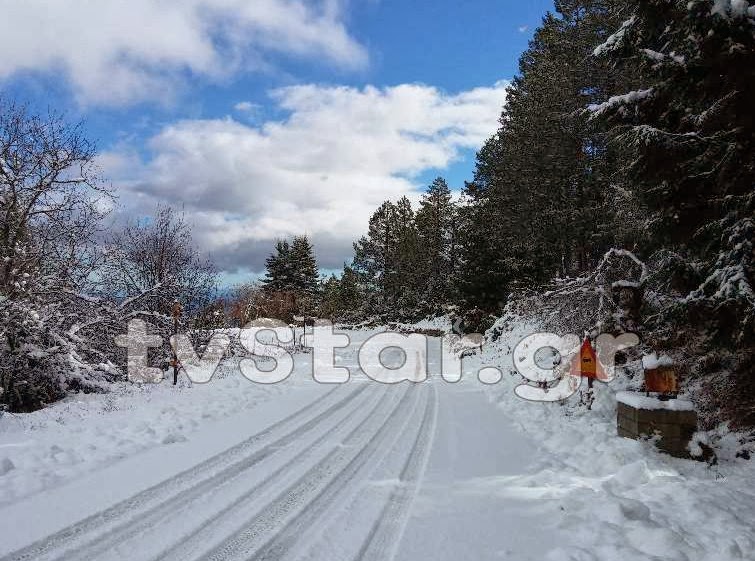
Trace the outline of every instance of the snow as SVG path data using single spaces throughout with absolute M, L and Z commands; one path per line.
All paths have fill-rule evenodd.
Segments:
M 667 55 L 663 53 L 646 48 L 642 50 L 650 60 L 660 63 L 664 61 L 668 58 L 674 62 L 680 65 L 684 65 L 686 61 L 685 57 L 681 55 L 678 55 L 674 52 L 672 52 Z
M 661 62 L 665 59 L 665 55 L 662 53 L 649 49 L 642 49 L 643 52 L 651 59 L 657 62 Z
M 47 408 L 28 414 L 6 414 L 0 417 L 0 472 L 7 461 L 15 468 L 0 475 L 0 506 L 34 493 L 41 492 L 148 450 L 181 441 L 208 424 L 253 408 L 282 391 L 276 386 L 251 386 L 245 379 L 220 371 L 211 384 L 173 387 L 167 384 L 153 385 L 116 384 L 109 394 L 75 394 Z
M 730 0 L 715 0 L 711 9 L 711 15 L 718 15 L 724 18 L 728 18 L 728 14 L 730 7 Z
M 652 96 L 654 92 L 653 88 L 648 89 L 632 91 L 626 94 L 611 97 L 605 102 L 598 104 L 590 104 L 587 109 L 596 116 L 600 115 L 606 111 L 614 108 L 635 103 Z
M 618 31 L 608 37 L 605 42 L 595 48 L 593 52 L 594 56 L 600 56 L 617 48 L 620 46 L 628 29 L 634 25 L 637 19 L 636 16 L 633 16 L 622 23 Z
M 753 245 L 751 240 L 755 231 L 755 222 L 749 217 L 738 222 L 729 230 L 727 242 L 728 248 L 720 253 L 713 270 L 697 289 L 689 294 L 685 299 L 688 302 L 710 298 L 716 301 L 736 300 L 745 299 L 751 306 L 755 305 L 755 290 L 750 282 L 746 266 L 748 255 L 752 254 Z
M 682 399 L 659 400 L 657 397 L 649 397 L 637 392 L 622 391 L 616 393 L 616 401 L 638 409 L 649 410 L 689 411 L 695 411 L 694 404 L 690 401 Z
M 749 4 L 747 0 L 715 0 L 711 9 L 711 15 L 717 15 L 725 19 L 729 19 L 729 16 L 736 17 L 744 17 L 748 15 L 752 16 L 755 11 Z
M 404 329 L 408 331 L 418 331 L 435 330 L 446 333 L 451 333 L 454 327 L 451 316 L 447 315 L 440 315 L 442 316 L 429 317 L 411 324 L 400 323 L 396 326 L 400 329 Z
M 639 288 L 641 285 L 641 283 L 627 280 L 620 280 L 612 283 L 612 287 L 617 288 Z
M 508 418 L 538 445 L 538 458 L 527 477 L 518 478 L 534 488 L 533 495 L 551 500 L 538 504 L 544 523 L 537 527 L 539 534 L 546 537 L 550 531 L 567 531 L 567 537 L 547 553 L 544 559 L 641 560 L 651 558 L 685 561 L 709 561 L 751 558 L 755 547 L 755 535 L 751 522 L 755 517 L 755 490 L 752 485 L 755 469 L 754 463 L 736 459 L 732 444 L 717 448 L 719 464 L 713 468 L 702 462 L 672 458 L 657 451 L 652 443 L 621 438 L 616 436 L 616 393 L 627 387 L 628 382 L 619 375 L 611 384 L 596 384 L 596 399 L 591 411 L 568 403 L 564 405 L 527 403 L 514 397 L 513 389 L 519 382 L 516 377 L 504 376 L 502 383 L 489 389 L 491 399 L 504 410 Z M 539 330 L 536 322 L 510 317 L 501 319 L 498 326 L 505 335 L 487 345 L 484 353 L 476 359 L 482 364 L 507 364 L 513 345 L 526 334 Z M 738 436 L 721 427 L 722 441 L 737 442 Z
M 12 470 L 15 469 L 15 465 L 8 457 L 0 459 L 0 476 L 3 476 L 7 474 Z
M 672 366 L 674 363 L 673 359 L 667 356 L 668 355 L 663 355 L 659 358 L 656 353 L 651 353 L 651 354 L 643 356 L 642 361 L 643 367 L 645 370 L 649 370 L 656 369 L 660 367 L 668 366 Z
M 719 465 L 672 458 L 657 451 L 652 442 L 619 438 L 616 434 L 616 403 L 629 383 L 620 375 L 608 385 L 596 384 L 596 400 L 591 411 L 572 403 L 554 404 L 526 402 L 513 393 L 521 378 L 512 374 L 511 351 L 522 338 L 540 329 L 536 320 L 507 316 L 493 326 L 499 336 L 467 359 L 462 380 L 452 384 L 440 379 L 437 353 L 431 353 L 428 383 L 388 385 L 369 383 L 357 372 L 347 384 L 318 384 L 311 379 L 310 354 L 297 354 L 294 374 L 281 385 L 252 385 L 230 364 L 208 384 L 190 386 L 119 386 L 114 393 L 72 397 L 37 413 L 0 417 L 0 518 L 3 522 L 0 559 L 132 559 L 237 559 L 258 558 L 311 560 L 392 559 L 397 561 L 487 559 L 716 561 L 750 559 L 755 549 L 753 463 L 733 458 L 738 436 L 723 429 L 708 440 L 729 443 L 718 450 Z M 356 346 L 381 329 L 349 331 L 353 345 L 337 352 L 337 364 L 357 368 Z M 504 375 L 498 385 L 481 384 L 477 373 L 484 367 L 499 367 Z M 437 338 L 429 338 L 431 351 L 440 347 Z M 705 432 L 695 438 L 706 444 Z
M 711 15 L 716 15 L 727 20 L 731 18 L 742 18 L 746 17 L 751 19 L 755 19 L 755 6 L 750 6 L 747 0 L 715 0 L 711 9 Z

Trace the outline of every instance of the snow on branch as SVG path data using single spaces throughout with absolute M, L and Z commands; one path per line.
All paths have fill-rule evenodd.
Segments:
M 158 283 L 153 286 L 132 297 L 124 299 L 119 305 L 118 308 L 122 310 L 126 308 L 135 302 L 139 301 L 139 300 L 159 291 L 163 287 L 162 283 Z
M 675 63 L 680 65 L 684 65 L 686 61 L 685 57 L 674 52 L 667 54 L 645 48 L 641 51 L 650 59 L 657 63 L 661 63 L 670 60 Z
M 599 56 L 612 51 L 620 47 L 627 32 L 636 22 L 637 18 L 633 15 L 632 17 L 622 23 L 621 28 L 607 38 L 605 42 L 595 48 L 593 52 L 593 56 Z
M 755 238 L 755 221 L 749 218 L 741 221 L 732 228 L 728 234 L 727 245 L 730 249 L 720 254 L 717 260 L 713 271 L 694 292 L 687 297 L 687 301 L 701 300 L 709 298 L 719 302 L 743 300 L 748 303 L 749 309 L 755 308 L 755 291 L 748 276 L 747 263 L 752 259 L 753 251 L 753 238 Z
M 648 89 L 632 91 L 625 94 L 611 97 L 605 102 L 597 104 L 590 104 L 587 108 L 589 112 L 593 114 L 593 116 L 598 116 L 609 110 L 619 107 L 630 105 L 651 97 L 655 93 L 653 88 Z
M 641 303 L 645 284 L 649 277 L 648 267 L 631 251 L 615 248 L 606 252 L 598 264 L 588 275 L 573 279 L 560 279 L 555 288 L 542 294 L 540 308 L 551 312 L 544 319 L 554 328 L 574 331 L 591 331 L 609 329 L 630 330 L 636 322 L 636 313 Z
M 749 6 L 748 0 L 714 0 L 710 13 L 713 16 L 718 16 L 726 20 L 733 18 L 755 18 L 755 6 Z
M 617 257 L 628 259 L 634 263 L 639 269 L 639 276 L 637 280 L 621 279 L 612 282 L 611 287 L 641 287 L 646 281 L 649 275 L 647 266 L 633 252 L 623 249 L 611 248 L 603 257 L 596 268 L 588 276 L 568 281 L 564 286 L 552 291 L 546 292 L 543 296 L 560 296 L 592 292 L 604 292 L 603 284 L 606 274 L 613 259 Z

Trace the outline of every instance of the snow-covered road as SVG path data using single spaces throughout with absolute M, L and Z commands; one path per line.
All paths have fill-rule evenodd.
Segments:
M 697 463 L 681 460 L 670 463 L 641 444 L 616 438 L 596 415 L 575 420 L 562 415 L 557 406 L 510 401 L 510 410 L 497 406 L 494 392 L 471 376 L 451 385 L 435 375 L 423 384 L 378 385 L 357 374 L 345 385 L 325 385 L 314 382 L 308 371 L 309 355 L 298 355 L 296 372 L 287 382 L 268 387 L 253 384 L 231 372 L 205 386 L 152 388 L 149 400 L 140 392 L 125 395 L 103 412 L 87 400 L 54 406 L 36 418 L 37 425 L 0 432 L 0 461 L 4 454 L 15 467 L 0 476 L 0 483 L 16 481 L 15 497 L 0 504 L 0 560 L 132 560 L 253 559 L 342 560 L 647 559 L 747 559 L 755 540 L 746 516 L 754 511 L 735 471 L 731 488 L 718 483 Z M 142 445 L 120 456 L 107 446 L 108 430 L 121 442 L 142 441 Z M 339 354 L 340 364 L 357 369 L 355 346 Z M 596 459 L 584 469 L 586 438 L 595 438 Z M 48 448 L 57 437 L 54 455 L 30 451 Z M 699 491 L 707 514 L 695 513 Z M 370 333 L 352 333 L 356 344 Z M 738 501 L 736 513 L 726 511 L 731 501 Z M 96 411 L 94 418 L 71 410 Z M 48 484 L 31 485 L 32 475 Z M 84 430 L 95 422 L 101 431 Z
M 332 390 L 311 385 L 311 400 L 292 413 L 281 409 L 281 417 L 260 430 L 250 423 L 236 428 L 249 433 L 249 437 L 201 462 L 101 510 L 101 495 L 112 495 L 110 485 L 136 487 L 140 484 L 123 478 L 143 479 L 163 454 L 129 460 L 133 472 L 118 464 L 75 481 L 6 508 L 3 546 L 23 547 L 4 559 L 156 559 L 167 560 L 206 559 L 388 559 L 397 551 L 398 558 L 458 559 L 460 554 L 480 547 L 491 552 L 521 541 L 518 527 L 502 526 L 494 503 L 486 493 L 456 509 L 452 482 L 520 471 L 527 463 L 522 453 L 523 437 L 505 426 L 499 412 L 480 391 L 434 382 L 417 385 L 386 386 L 355 380 Z M 188 450 L 207 441 L 201 433 L 172 449 L 182 447 L 185 458 L 202 457 L 203 450 Z M 71 511 L 95 511 L 78 521 Z M 434 511 L 418 517 L 416 508 Z
M 484 490 L 484 478 L 522 472 L 530 460 L 532 446 L 510 426 L 479 385 L 445 384 L 438 376 L 423 384 L 383 385 L 356 376 L 347 384 L 324 387 L 299 374 L 261 406 L 199 428 L 189 438 L 118 461 L 5 507 L 0 515 L 4 521 L 3 559 L 60 559 L 71 560 L 112 559 L 350 559 L 458 559 L 470 550 L 491 558 L 523 541 L 521 511 L 503 524 L 499 501 Z M 343 355 L 340 363 L 356 368 L 355 347 Z M 234 443 L 208 454 L 208 443 L 214 440 L 227 443 Z M 455 504 L 455 493 L 478 495 Z M 473 482 L 471 490 L 459 485 L 466 480 Z M 530 540 L 525 549 L 535 555 Z

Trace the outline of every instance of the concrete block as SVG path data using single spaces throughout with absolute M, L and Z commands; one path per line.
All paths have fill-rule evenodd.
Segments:
M 646 398 L 640 398 L 630 395 L 617 403 L 617 434 L 622 437 L 637 439 L 660 435 L 657 444 L 658 448 L 676 457 L 689 457 L 687 445 L 697 428 L 697 415 L 688 402 L 682 402 L 671 404 L 656 404 Z

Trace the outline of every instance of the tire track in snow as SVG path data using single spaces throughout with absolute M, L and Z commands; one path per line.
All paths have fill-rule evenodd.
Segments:
M 333 438 L 333 432 L 328 431 L 300 451 L 274 472 L 235 499 L 208 519 L 204 520 L 201 528 L 173 541 L 175 545 L 167 548 L 153 558 L 153 561 L 183 561 L 196 557 L 196 552 L 201 550 L 203 545 L 211 541 L 221 527 L 224 521 L 238 519 L 247 520 L 259 514 L 259 508 L 254 507 L 253 515 L 248 512 L 249 506 L 254 504 L 255 498 L 276 483 L 277 479 L 289 469 L 295 466 Z M 382 405 L 384 393 L 379 393 L 372 407 L 366 407 L 367 413 L 358 423 L 362 423 Z M 350 431 L 348 426 L 336 427 L 335 433 Z M 242 531 L 237 522 L 233 527 L 236 533 Z M 350 412 L 347 419 L 354 414 Z
M 360 456 L 360 461 L 350 465 L 349 473 L 344 470 L 337 479 L 331 482 L 318 497 L 314 500 L 255 554 L 254 560 L 277 561 L 288 556 L 292 548 L 301 546 L 307 539 L 306 534 L 318 525 L 322 525 L 329 509 L 336 504 L 343 504 L 349 502 L 356 492 L 355 488 L 368 479 L 371 473 L 380 462 L 379 458 L 370 466 L 367 462 L 374 456 L 384 457 L 390 453 L 403 432 L 413 419 L 419 403 L 426 393 L 422 387 L 410 386 L 407 391 L 412 393 L 414 397 L 413 402 L 403 406 L 405 414 L 402 421 L 390 419 L 397 429 L 391 432 L 380 443 L 376 443 L 373 452 L 369 457 Z M 348 484 L 344 484 L 340 478 L 348 476 Z
M 197 485 L 197 480 L 206 477 L 209 471 L 215 475 L 230 463 L 233 463 L 280 430 L 291 424 L 298 423 L 290 432 L 305 431 L 311 420 L 307 419 L 313 409 L 316 410 L 333 397 L 337 387 L 286 417 L 239 443 L 168 479 L 154 485 L 104 510 L 90 516 L 55 533 L 14 552 L 5 555 L 0 561 L 17 561 L 38 560 L 43 556 L 91 533 L 96 535 L 97 531 L 122 518 L 138 516 L 139 511 L 152 502 L 167 500 L 175 493 Z M 364 386 L 348 394 L 326 410 L 331 411 L 353 399 L 367 387 Z
M 422 422 L 410 454 L 400 474 L 400 484 L 391 494 L 380 516 L 356 557 L 355 561 L 389 561 L 394 558 L 406 527 L 409 513 L 425 472 L 436 429 L 438 402 L 437 388 L 432 385 L 432 398 L 428 400 L 424 413 Z
M 287 434 L 223 469 L 216 474 L 184 490 L 140 514 L 135 521 L 126 521 L 111 530 L 100 534 L 83 546 L 65 552 L 57 557 L 66 561 L 87 561 L 98 558 L 110 549 L 141 535 L 170 517 L 176 517 L 189 506 L 196 503 L 222 486 L 226 485 L 273 454 L 279 449 L 290 445 L 308 433 L 321 429 L 321 424 L 334 417 L 337 412 L 352 403 L 367 388 L 364 386 L 340 400 L 312 419 L 297 427 Z
M 374 410 L 348 434 L 341 445 L 310 469 L 292 485 L 282 491 L 272 503 L 268 504 L 260 515 L 248 521 L 238 533 L 201 558 L 211 561 L 238 559 L 258 559 L 257 554 L 261 548 L 270 543 L 288 522 L 287 518 L 308 507 L 322 495 L 335 486 L 347 484 L 358 468 L 374 454 L 394 426 L 400 426 L 404 419 L 400 416 L 393 416 L 396 412 L 406 408 L 402 407 L 412 392 L 407 388 L 395 405 L 389 403 L 388 407 L 381 407 L 382 403 Z M 377 409 L 388 409 L 384 414 L 373 415 Z

